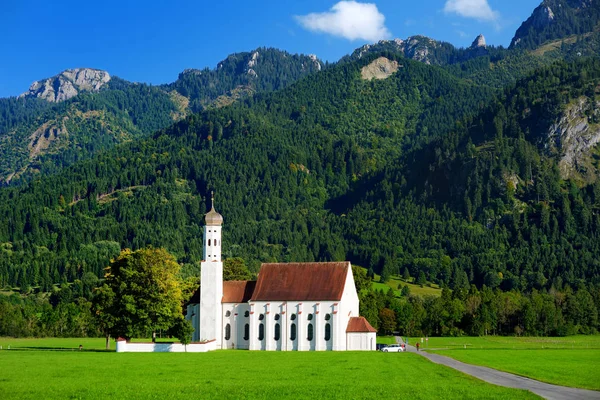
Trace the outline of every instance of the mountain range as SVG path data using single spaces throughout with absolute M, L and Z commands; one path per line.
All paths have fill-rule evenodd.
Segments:
M 202 249 L 201 226 L 210 190 L 216 190 L 216 206 L 225 217 L 224 256 L 244 258 L 255 269 L 260 261 L 350 260 L 385 276 L 405 268 L 414 276 L 424 273 L 428 281 L 454 289 L 468 289 L 470 284 L 505 290 L 529 291 L 600 285 L 600 103 L 600 68 L 596 0 L 545 0 L 518 29 L 509 49 L 487 45 L 482 34 L 466 50 L 421 36 L 366 45 L 330 65 L 313 56 L 295 55 L 268 48 L 230 55 L 213 69 L 183 71 L 174 83 L 156 86 L 132 83 L 94 69 L 74 69 L 34 83 L 23 96 L 0 100 L 0 216 L 0 286 L 50 288 L 58 282 L 71 282 L 89 272 L 100 276 L 108 260 L 125 247 L 161 246 L 175 254 L 189 275 L 196 275 Z

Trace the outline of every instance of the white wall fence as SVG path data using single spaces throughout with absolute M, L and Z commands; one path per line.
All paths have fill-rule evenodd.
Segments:
M 216 350 L 217 344 L 215 340 L 204 342 L 197 342 L 186 345 L 179 343 L 154 343 L 128 342 L 124 340 L 118 340 L 116 343 L 116 352 L 204 352 Z

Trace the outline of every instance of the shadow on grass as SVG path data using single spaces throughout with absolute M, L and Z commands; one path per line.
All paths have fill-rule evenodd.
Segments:
M 4 349 L 0 351 L 62 351 L 83 352 L 104 353 L 111 352 L 115 352 L 114 348 L 109 350 L 103 349 L 84 349 L 72 348 L 50 347 L 28 346 L 24 346 L 22 347 L 14 347 L 10 349 Z

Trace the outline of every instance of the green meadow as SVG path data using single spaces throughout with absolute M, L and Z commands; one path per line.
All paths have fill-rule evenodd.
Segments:
M 445 355 L 466 363 L 485 366 L 546 382 L 561 385 L 596 390 L 600 390 L 600 336 L 577 336 L 556 338 L 542 337 L 506 337 L 486 336 L 488 337 L 430 338 L 423 348 L 441 355 Z M 412 338 L 408 340 L 413 344 L 421 338 Z
M 537 397 L 529 392 L 493 386 L 448 368 L 434 364 L 415 354 L 406 353 L 354 352 L 306 352 L 298 353 L 231 351 L 219 351 L 207 353 L 129 353 L 97 352 L 105 347 L 102 339 L 44 339 L 28 340 L 0 339 L 3 348 L 0 352 L 0 399 L 63 399 L 67 398 L 88 399 L 122 398 L 133 399 L 159 398 L 180 399 L 198 398 L 209 399 L 269 399 L 282 398 L 305 399 L 353 399 L 386 398 L 427 399 L 435 398 L 458 399 L 532 399 Z M 80 343 L 85 347 L 83 351 L 76 350 Z M 6 342 L 11 342 L 11 350 L 6 350 Z M 36 341 L 42 350 L 35 350 Z

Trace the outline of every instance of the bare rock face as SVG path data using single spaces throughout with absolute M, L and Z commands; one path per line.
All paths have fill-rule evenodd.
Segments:
M 560 120 L 551 126 L 548 135 L 551 147 L 557 151 L 560 157 L 559 166 L 561 175 L 564 179 L 571 178 L 580 178 L 588 182 L 595 180 L 597 175 L 591 161 L 591 150 L 600 143 L 600 125 L 591 121 L 592 115 L 596 120 L 600 119 L 600 102 L 594 102 L 583 96 L 573 104 L 569 105 Z
M 484 34 L 481 34 L 477 36 L 470 47 L 472 49 L 482 48 L 486 48 L 486 41 L 484 36 L 482 35 Z
M 361 69 L 361 73 L 362 79 L 368 80 L 377 79 L 385 79 L 392 75 L 393 73 L 397 72 L 400 66 L 397 61 L 392 61 L 384 57 L 380 57 Z
M 23 93 L 18 97 L 35 97 L 43 99 L 50 102 L 61 102 L 69 99 L 75 96 L 81 91 L 97 91 L 111 79 L 108 72 L 94 69 L 84 68 L 79 69 L 71 69 L 64 71 L 58 75 L 41 81 L 37 81 L 32 84 L 27 92 Z
M 536 28 L 541 28 L 553 22 L 555 18 L 554 12 L 552 10 L 549 6 L 545 5 L 535 10 L 533 17 L 533 26 Z
M 318 71 L 321 71 L 322 67 L 316 55 L 314 54 L 309 54 L 308 56 L 311 60 L 315 66 Z

